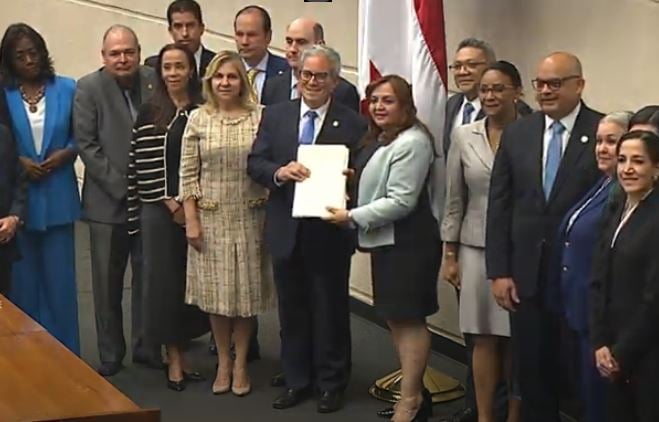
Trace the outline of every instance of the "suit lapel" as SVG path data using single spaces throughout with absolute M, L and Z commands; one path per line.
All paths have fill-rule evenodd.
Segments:
M 55 123 L 58 119 L 60 110 L 57 89 L 54 83 L 50 82 L 46 84 L 45 97 L 45 104 L 46 102 L 43 143 L 40 155 L 40 159 L 44 159 L 54 136 Z
M 110 104 L 116 104 L 122 119 L 126 122 L 123 123 L 132 127 L 133 121 L 126 99 L 117 82 L 107 71 L 101 69 L 101 78 L 105 87 L 104 89 L 109 97 L 105 100 Z
M 299 134 L 300 112 L 300 99 L 289 102 L 289 113 L 294 114 L 295 118 L 281 120 L 281 124 L 283 127 L 283 139 L 289 152 L 288 156 L 293 157 L 297 157 L 297 150 L 299 143 Z
M 153 82 L 145 71 L 146 69 L 141 68 L 139 72 L 140 80 L 140 88 L 141 92 L 140 93 L 141 103 L 143 104 L 147 102 L 151 96 L 153 92 Z M 137 108 L 141 107 L 139 103 L 136 107 Z
M 14 127 L 13 128 L 20 146 L 19 151 L 20 155 L 26 155 L 35 161 L 38 157 L 35 147 L 32 131 L 21 95 L 18 89 L 8 89 L 3 90 L 6 94 L 7 105 L 11 118 Z
M 532 177 L 535 182 L 536 193 L 542 200 L 542 204 L 546 206 L 546 203 L 543 186 L 543 150 L 544 126 L 544 116 L 541 112 L 536 114 L 532 115 L 533 120 L 529 133 L 528 141 L 529 157 L 534 157 L 531 163 Z
M 592 147 L 594 140 L 589 137 L 587 129 L 584 124 L 583 113 L 585 106 L 583 105 L 576 120 L 567 145 L 564 156 L 561 160 L 557 175 L 550 196 L 550 201 L 560 190 L 561 185 L 568 179 L 570 172 L 574 170 L 579 159 L 584 152 L 588 151 L 592 151 Z
M 487 133 L 485 125 L 485 120 L 478 120 L 472 132 L 474 136 L 468 138 L 467 143 L 487 169 L 491 172 L 494 158 L 494 154 L 491 148 L 487 137 Z
M 334 105 L 334 100 L 331 100 L 329 107 L 322 126 L 316 140 L 316 144 L 334 144 L 342 140 L 338 133 L 340 129 L 342 121 Z

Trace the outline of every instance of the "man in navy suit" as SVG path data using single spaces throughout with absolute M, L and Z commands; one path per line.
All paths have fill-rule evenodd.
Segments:
M 24 171 L 19 162 L 16 144 L 8 128 L 0 122 L 0 294 L 7 295 L 10 288 L 12 262 L 18 258 L 18 252 L 15 242 L 15 235 L 25 215 L 26 195 L 28 180 Z M 6 110 L 4 91 L 0 95 L 0 116 L 6 116 L 2 110 Z
M 254 5 L 243 7 L 236 15 L 234 21 L 234 37 L 237 49 L 246 67 L 249 79 L 257 95 L 257 99 L 261 102 L 262 94 L 265 81 L 288 70 L 288 64 L 284 58 L 270 53 L 268 49 L 272 36 L 272 22 L 269 14 L 264 8 Z
M 173 41 L 184 44 L 194 55 L 196 63 L 196 78 L 200 80 L 204 75 L 206 69 L 215 54 L 213 51 L 209 50 L 203 46 L 201 39 L 205 29 L 200 5 L 194 0 L 175 0 L 169 5 L 167 10 L 168 30 Z M 148 66 L 155 67 L 157 63 L 158 55 L 157 54 L 147 58 L 144 64 Z
M 291 22 L 286 29 L 285 48 L 286 56 L 290 69 L 283 73 L 266 81 L 262 98 L 262 104 L 267 105 L 298 98 L 299 94 L 297 87 L 301 56 L 304 50 L 314 45 L 325 45 L 324 30 L 321 24 L 311 19 L 302 17 Z M 359 113 L 360 99 L 356 87 L 341 77 L 333 93 L 333 98 Z
M 340 67 L 340 56 L 334 50 L 323 46 L 314 46 L 303 54 L 300 74 L 301 98 L 268 106 L 264 112 L 256 139 L 248 159 L 248 173 L 255 181 L 269 189 L 270 193 L 266 209 L 265 239 L 272 254 L 274 275 L 278 294 L 282 349 L 281 356 L 287 388 L 273 403 L 274 408 L 283 409 L 297 405 L 316 389 L 321 392 L 317 410 L 321 413 L 333 412 L 341 408 L 344 389 L 348 383 L 351 365 L 348 290 L 351 257 L 354 251 L 355 235 L 352 229 L 334 226 L 318 218 L 296 219 L 292 217 L 292 206 L 296 182 L 303 182 L 310 172 L 296 158 L 299 144 L 343 144 L 354 150 L 367 129 L 366 121 L 357 113 L 332 99 L 331 94 L 338 82 Z
M 588 108 L 580 99 L 585 84 L 580 61 L 572 54 L 560 52 L 549 55 L 540 62 L 533 84 L 541 111 L 513 122 L 504 129 L 492 172 L 487 215 L 486 254 L 487 278 L 492 280 L 492 291 L 499 305 L 511 311 L 511 326 L 515 359 L 518 366 L 520 391 L 522 398 L 522 420 L 532 422 L 559 422 L 560 322 L 552 311 L 552 304 L 548 303 L 550 263 L 559 225 L 565 214 L 593 186 L 600 176 L 594 153 L 596 129 L 602 115 Z

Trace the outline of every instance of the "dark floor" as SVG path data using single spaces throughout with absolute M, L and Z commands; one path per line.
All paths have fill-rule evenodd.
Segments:
M 396 360 L 387 331 L 373 323 L 357 316 L 352 316 L 353 362 L 353 376 L 347 392 L 346 405 L 342 411 L 327 415 L 317 414 L 313 400 L 284 411 L 272 409 L 271 403 L 279 390 L 268 386 L 269 378 L 278 371 L 279 328 L 276 314 L 272 312 L 260 317 L 259 339 L 261 344 L 262 359 L 251 365 L 253 391 L 248 397 L 238 398 L 232 395 L 215 396 L 210 393 L 210 381 L 214 376 L 214 366 L 216 362 L 206 351 L 207 336 L 193 343 L 189 359 L 196 368 L 209 378 L 208 382 L 189 385 L 186 391 L 178 393 L 165 389 L 165 378 L 163 372 L 130 365 L 130 355 L 125 362 L 127 368 L 108 380 L 141 406 L 161 408 L 163 422 L 211 421 L 280 422 L 325 421 L 376 421 L 375 412 L 387 404 L 369 397 L 367 390 L 374 380 L 397 368 Z M 89 243 L 87 227 L 81 224 L 77 228 L 77 262 L 82 358 L 95 368 L 98 363 L 94 323 L 93 302 L 91 294 Z M 431 366 L 451 376 L 459 378 L 463 376 L 464 366 L 438 354 L 432 354 Z M 456 410 L 461 406 L 461 400 L 435 406 L 435 420 Z M 128 280 L 124 291 L 124 310 L 126 318 L 126 338 L 130 338 L 129 327 L 129 310 L 130 287 Z

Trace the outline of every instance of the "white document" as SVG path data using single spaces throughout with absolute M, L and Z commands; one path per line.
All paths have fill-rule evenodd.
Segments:
M 346 208 L 346 176 L 342 173 L 347 169 L 349 162 L 349 149 L 344 145 L 299 145 L 297 161 L 310 170 L 310 177 L 301 182 L 296 182 L 292 213 L 293 218 L 316 217 L 324 217 L 329 215 L 326 207 L 333 207 L 342 209 Z

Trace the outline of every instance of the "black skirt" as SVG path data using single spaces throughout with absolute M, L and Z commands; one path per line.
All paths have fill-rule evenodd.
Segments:
M 385 320 L 397 320 L 422 319 L 438 311 L 437 287 L 441 256 L 441 245 L 437 222 L 433 216 L 430 208 L 426 189 L 424 189 L 419 199 L 416 209 L 408 216 L 394 223 L 394 245 L 370 249 L 373 292 L 376 311 Z
M 156 344 L 179 344 L 209 332 L 209 316 L 201 311 L 198 307 L 185 304 L 187 245 L 184 229 L 172 221 L 171 214 L 163 203 L 142 203 L 140 218 L 143 254 L 143 313 L 146 337 Z

